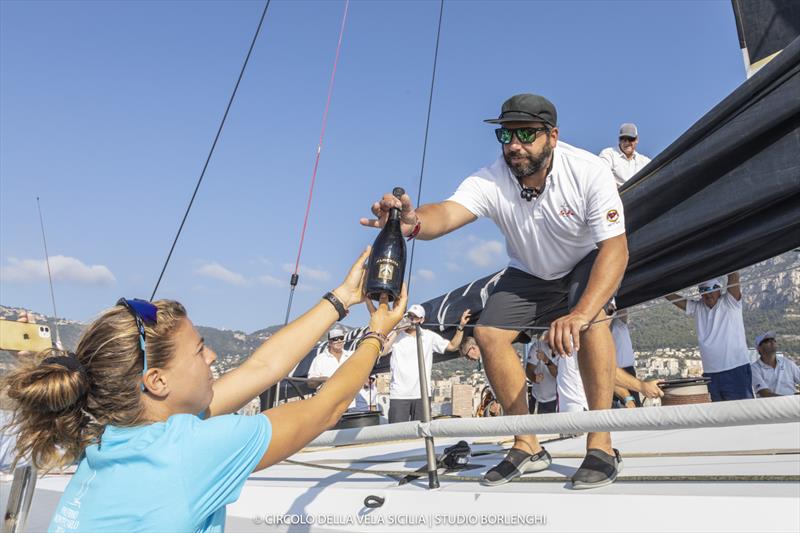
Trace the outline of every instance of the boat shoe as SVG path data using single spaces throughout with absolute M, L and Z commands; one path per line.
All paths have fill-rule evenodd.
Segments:
M 552 462 L 550 454 L 543 448 L 536 454 L 530 454 L 514 447 L 510 449 L 505 459 L 486 473 L 481 483 L 487 486 L 494 486 L 503 484 L 508 482 L 524 473 L 529 473 L 541 471 L 547 469 Z
M 622 459 L 619 451 L 615 448 L 613 449 L 614 455 L 610 455 L 599 449 L 591 448 L 587 450 L 587 454 L 578 470 L 572 475 L 572 489 L 585 489 L 601 487 L 612 483 L 616 480 L 618 475 L 622 470 Z

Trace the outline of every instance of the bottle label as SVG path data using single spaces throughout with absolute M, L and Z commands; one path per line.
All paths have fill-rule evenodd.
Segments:
M 377 261 L 377 277 L 382 281 L 386 283 L 391 282 L 394 277 L 395 271 L 399 266 L 398 262 L 391 259 L 386 258 L 382 258 Z

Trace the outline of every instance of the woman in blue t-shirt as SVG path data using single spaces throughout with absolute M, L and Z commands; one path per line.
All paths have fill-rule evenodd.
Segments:
M 214 381 L 210 369 L 217 355 L 206 345 L 178 301 L 121 300 L 87 327 L 73 355 L 45 354 L 17 368 L 4 379 L 8 394 L 17 403 L 13 423 L 18 432 L 17 455 L 29 457 L 41 471 L 80 462 L 58 505 L 49 530 L 53 531 L 223 531 L 226 505 L 236 500 L 249 474 L 272 465 L 297 452 L 327 428 L 335 424 L 368 377 L 381 350 L 385 337 L 402 317 L 407 303 L 405 293 L 391 309 L 384 300 L 376 310 L 370 303 L 370 331 L 353 354 L 312 399 L 281 405 L 254 416 L 238 416 L 231 414 L 289 374 L 333 323 L 342 318 L 347 308 L 363 300 L 364 264 L 369 248 L 353 265 L 345 281 L 306 313 L 270 337 L 243 364 Z

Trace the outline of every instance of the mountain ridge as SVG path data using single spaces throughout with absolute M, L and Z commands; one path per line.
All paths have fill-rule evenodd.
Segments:
M 800 356 L 800 260 L 797 252 L 792 251 L 742 270 L 742 289 L 745 309 L 744 318 L 748 344 L 752 345 L 754 336 L 768 330 L 776 331 L 779 337 L 779 349 L 790 356 Z M 697 346 L 694 322 L 665 300 L 657 300 L 631 310 L 630 330 L 634 347 L 637 352 L 651 352 L 666 348 L 692 348 Z M 249 334 L 243 331 L 197 326 L 209 346 L 217 352 L 221 370 L 235 367 L 264 341 L 283 326 L 279 324 L 257 330 Z M 58 320 L 40 313 L 31 312 L 37 322 L 49 324 L 55 338 L 55 326 L 58 322 L 63 345 L 68 349 L 74 349 L 86 324 L 62 318 Z M 23 308 L 0 306 L 0 318 L 15 320 Z M 339 324 L 346 329 L 353 329 L 349 325 Z M 691 295 L 693 291 L 688 290 L 683 293 Z

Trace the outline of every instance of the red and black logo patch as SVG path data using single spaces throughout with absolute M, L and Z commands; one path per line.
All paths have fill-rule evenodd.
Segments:
M 619 219 L 619 214 L 617 210 L 613 209 L 612 209 L 607 212 L 606 217 L 609 222 L 614 223 L 618 221 Z

